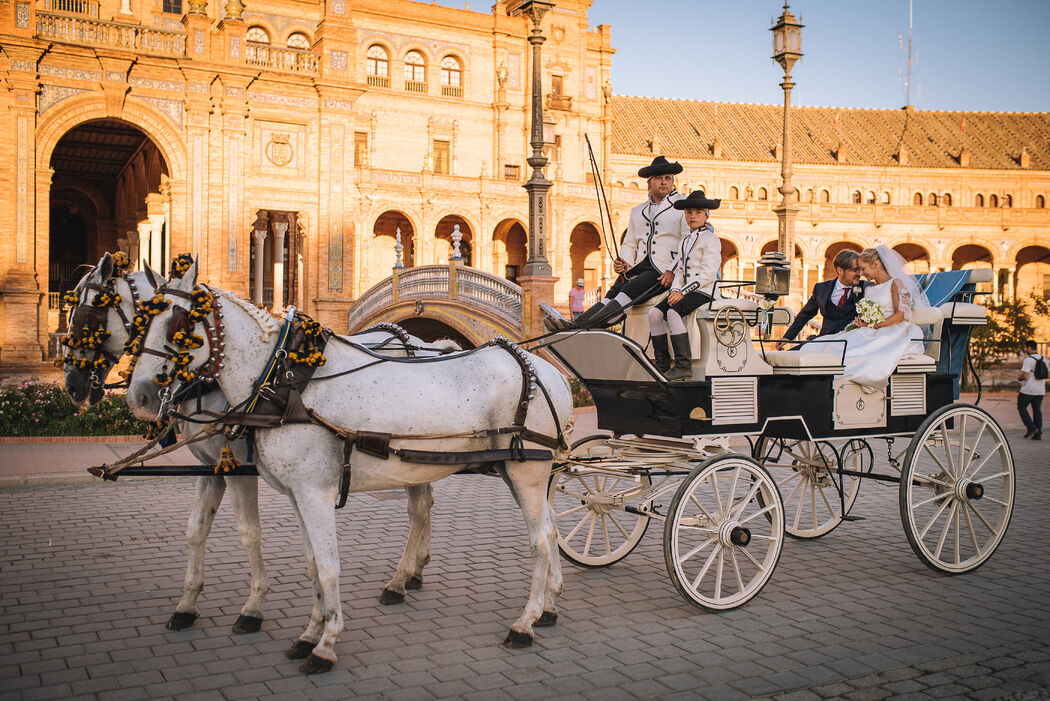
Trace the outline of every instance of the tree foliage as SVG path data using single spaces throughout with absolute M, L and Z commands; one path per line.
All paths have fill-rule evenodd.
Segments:
M 1050 316 L 1050 304 L 1041 297 L 1033 295 L 1028 298 L 994 301 L 988 301 L 985 305 L 988 310 L 988 324 L 975 330 L 971 338 L 970 349 L 975 368 L 981 373 L 1007 356 L 1021 353 L 1024 341 L 1033 337 L 1035 330 L 1034 316 Z

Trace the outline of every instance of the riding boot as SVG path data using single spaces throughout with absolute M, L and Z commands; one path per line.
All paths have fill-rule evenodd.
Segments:
M 662 373 L 667 373 L 671 365 L 671 359 L 668 346 L 668 339 L 666 334 L 661 334 L 657 336 L 654 335 L 650 337 L 654 355 L 654 366 Z
M 606 328 L 610 326 L 622 316 L 623 306 L 614 299 L 605 304 L 602 309 L 589 319 L 582 322 L 579 318 L 574 323 L 575 328 L 583 329 L 586 328 Z
M 605 304 L 598 302 L 587 309 L 569 323 L 566 328 L 573 329 L 587 328 L 590 321 L 593 317 L 601 312 L 605 309 Z
M 688 380 L 692 379 L 691 355 L 689 338 L 688 333 L 670 335 L 671 345 L 674 351 L 675 358 L 674 365 L 665 375 L 669 381 L 684 380 Z

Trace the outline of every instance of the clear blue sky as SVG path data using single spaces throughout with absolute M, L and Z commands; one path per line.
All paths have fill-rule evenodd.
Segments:
M 775 0 L 595 0 L 588 15 L 591 25 L 611 24 L 613 45 L 617 50 L 611 71 L 615 94 L 770 104 L 782 102 L 781 70 L 771 59 L 771 18 L 780 14 L 783 2 Z M 911 102 L 919 110 L 1050 111 L 1050 0 L 914 0 L 913 49 L 918 59 L 913 63 Z M 907 45 L 909 0 L 791 0 L 792 12 L 803 15 L 802 46 L 804 55 L 795 68 L 794 105 L 897 108 L 905 104 L 906 51 L 899 48 L 898 37 Z M 492 4 L 484 0 L 471 0 L 472 10 L 487 11 Z M 464 0 L 439 0 L 439 4 L 463 8 Z

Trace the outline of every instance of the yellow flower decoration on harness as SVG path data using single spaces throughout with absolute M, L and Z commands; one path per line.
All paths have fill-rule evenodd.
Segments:
M 169 271 L 169 278 L 174 279 L 181 279 L 193 264 L 195 259 L 188 253 L 181 253 L 172 260 Z

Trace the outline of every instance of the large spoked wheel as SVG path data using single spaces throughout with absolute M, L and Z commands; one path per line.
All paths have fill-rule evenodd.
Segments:
M 987 412 L 970 405 L 954 404 L 936 411 L 923 422 L 909 445 L 902 470 L 899 499 L 902 523 L 912 549 L 923 563 L 937 571 L 954 574 L 975 570 L 990 558 L 1001 542 L 1008 528 L 1014 502 L 1015 481 L 1013 460 L 1009 445 L 999 425 Z
M 604 567 L 623 559 L 638 545 L 647 530 L 650 520 L 648 516 L 627 512 L 624 507 L 639 505 L 639 497 L 644 499 L 652 485 L 648 475 L 613 474 L 587 470 L 586 463 L 592 461 L 597 470 L 603 461 L 618 460 L 618 451 L 609 445 L 607 436 L 592 436 L 574 443 L 569 458 L 580 461 L 552 474 L 549 484 L 548 498 L 554 512 L 560 552 L 569 561 L 585 567 Z
M 758 454 L 762 465 L 768 469 L 776 482 L 784 503 L 786 534 L 797 539 L 814 539 L 829 533 L 840 524 L 855 502 L 860 488 L 860 477 L 842 474 L 842 494 L 840 498 L 838 466 L 839 455 L 834 446 L 825 441 L 797 441 L 785 439 L 766 440 L 759 444 Z M 841 456 L 844 468 L 853 471 L 870 471 L 872 464 L 871 450 L 865 441 L 855 440 L 844 445 Z
M 700 607 L 713 610 L 728 610 L 742 605 L 758 594 L 771 577 L 780 556 L 784 539 L 784 512 L 778 489 L 767 471 L 750 458 L 740 455 L 726 455 L 705 460 L 684 479 L 671 502 L 665 524 L 664 541 L 665 564 L 674 586 L 686 600 Z

